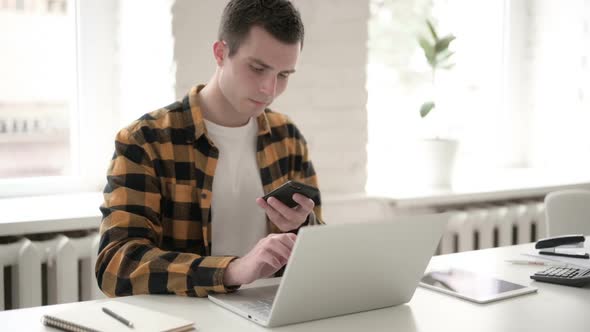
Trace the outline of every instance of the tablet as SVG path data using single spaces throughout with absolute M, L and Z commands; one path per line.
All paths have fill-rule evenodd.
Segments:
M 424 275 L 420 282 L 420 286 L 430 289 L 478 303 L 486 303 L 538 291 L 534 287 L 517 284 L 497 278 L 459 269 L 451 268 L 453 269 L 432 271 Z

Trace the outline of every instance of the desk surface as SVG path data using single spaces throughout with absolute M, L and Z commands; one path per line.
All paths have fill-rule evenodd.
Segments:
M 523 245 L 437 256 L 431 260 L 429 268 L 448 266 L 460 267 L 497 276 L 509 281 L 536 286 L 539 292 L 487 304 L 476 304 L 419 287 L 408 304 L 377 310 L 281 327 L 272 330 L 291 331 L 309 331 L 313 330 L 330 331 L 470 331 L 588 331 L 590 323 L 587 314 L 590 310 L 590 286 L 578 288 L 535 282 L 529 279 L 529 275 L 543 268 L 538 266 L 507 264 L 504 259 L 522 258 L 521 253 L 533 251 L 532 243 Z M 190 298 L 162 295 L 143 295 L 120 298 L 116 300 L 150 308 L 195 321 L 198 331 L 267 331 L 268 329 L 259 326 L 228 311 L 203 298 Z M 75 304 L 56 305 L 0 312 L 1 331 L 57 331 L 41 325 L 40 319 L 43 314 L 54 312 Z M 263 283 L 274 282 L 265 279 Z M 590 244 L 586 241 L 587 249 Z

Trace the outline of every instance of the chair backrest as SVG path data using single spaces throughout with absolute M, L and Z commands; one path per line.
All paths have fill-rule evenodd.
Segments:
M 554 236 L 572 234 L 579 234 L 590 235 L 590 190 L 578 189 L 573 189 L 569 190 L 563 190 L 550 193 L 546 196 L 544 201 L 545 205 L 547 232 L 548 236 Z

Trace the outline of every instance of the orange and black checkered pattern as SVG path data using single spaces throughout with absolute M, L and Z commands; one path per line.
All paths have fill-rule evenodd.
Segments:
M 210 292 L 226 292 L 232 290 L 222 284 L 225 269 L 235 257 L 215 257 L 209 255 L 212 223 L 211 212 L 212 184 L 219 152 L 207 135 L 198 100 L 198 92 L 203 86 L 193 88 L 182 100 L 156 111 L 147 114 L 119 132 L 116 137 L 115 152 L 108 171 L 103 203 L 101 207 L 103 218 L 100 229 L 101 236 L 96 271 L 99 286 L 107 296 L 119 296 L 135 294 L 174 294 L 190 296 L 205 296 Z M 266 109 L 257 119 L 258 126 L 256 159 L 259 166 L 264 193 L 268 193 L 290 179 L 301 181 L 317 188 L 317 178 L 309 156 L 305 140 L 297 128 L 286 116 Z M 319 196 L 315 208 L 304 225 L 322 224 Z M 281 232 L 276 226 L 267 220 L 268 232 Z

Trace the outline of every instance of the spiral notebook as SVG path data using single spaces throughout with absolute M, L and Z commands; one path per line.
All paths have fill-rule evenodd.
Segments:
M 115 301 L 108 301 L 104 302 L 91 302 L 81 303 L 65 310 L 52 313 L 42 316 L 42 324 L 49 326 L 65 331 L 80 332 L 98 332 L 109 331 L 117 332 L 121 331 L 126 332 L 141 331 L 152 332 L 177 332 L 190 331 L 194 329 L 194 322 L 167 314 L 137 306 Z M 107 308 L 133 323 L 133 328 L 128 327 L 121 322 L 103 312 L 102 307 Z

